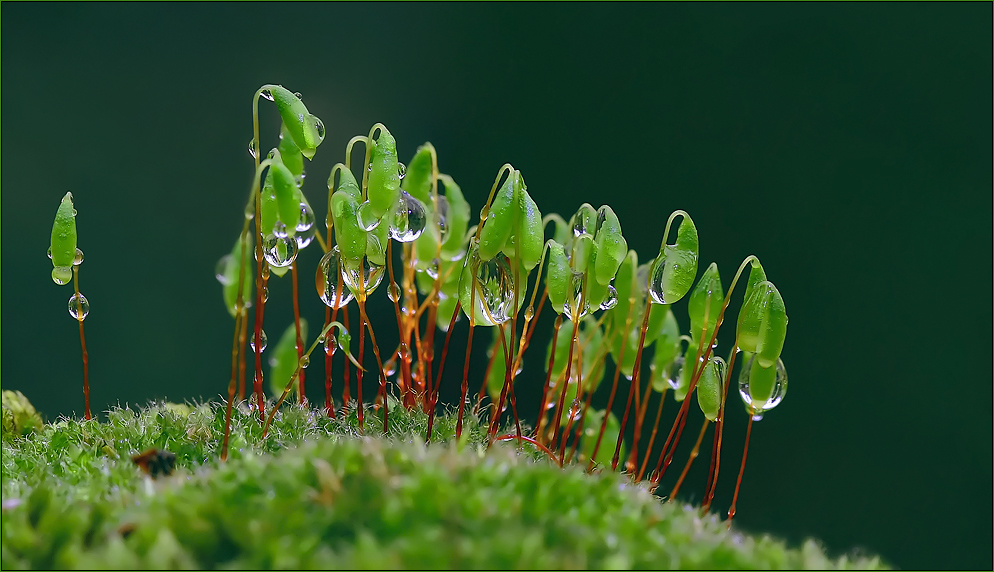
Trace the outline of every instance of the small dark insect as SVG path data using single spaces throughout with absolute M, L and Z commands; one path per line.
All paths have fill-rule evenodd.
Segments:
M 132 462 L 137 465 L 147 474 L 154 478 L 161 476 L 167 476 L 171 474 L 175 466 L 175 462 L 176 458 L 175 454 L 165 450 L 159 450 L 155 448 L 151 448 L 141 453 L 131 457 Z

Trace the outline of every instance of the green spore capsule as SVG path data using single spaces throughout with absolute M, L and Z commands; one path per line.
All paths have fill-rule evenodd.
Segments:
M 703 332 L 705 343 L 710 342 L 724 298 L 723 290 L 717 265 L 713 262 L 707 268 L 690 296 L 688 303 L 688 312 L 691 323 L 691 337 L 699 344 Z M 705 332 L 705 316 L 707 316 L 707 323 Z
M 271 231 L 278 236 L 283 235 L 291 237 L 295 235 L 297 226 L 300 221 L 300 193 L 292 173 L 282 162 L 282 155 L 275 150 L 269 155 L 273 162 L 268 170 L 272 173 L 272 178 L 278 215 L 278 219 Z M 268 230 L 263 226 L 264 231 Z
M 682 214 L 683 218 L 679 227 L 676 242 L 672 245 L 664 244 L 653 264 L 650 276 L 649 292 L 655 304 L 671 304 L 679 300 L 689 292 L 696 276 L 697 270 L 699 241 L 696 227 L 689 215 Z
M 281 156 L 282 161 L 286 167 L 290 170 L 296 180 L 302 180 L 304 176 L 304 166 L 303 157 L 300 150 L 294 142 L 292 136 L 285 125 L 281 125 L 280 139 L 277 148 Z
M 302 155 L 311 161 L 317 149 L 325 137 L 325 127 L 318 117 L 309 113 L 306 107 L 299 97 L 282 86 L 274 85 L 268 85 L 260 92 L 263 97 L 275 103 L 284 125 Z
M 77 242 L 77 236 L 75 216 L 76 212 L 73 205 L 73 198 L 71 192 L 67 192 L 64 196 L 57 211 L 51 234 L 51 243 L 49 251 L 49 255 L 53 263 L 52 279 L 57 285 L 64 285 L 70 283 L 72 276 L 72 267 L 76 258 Z
M 756 356 L 753 356 L 742 368 L 739 379 L 739 393 L 747 410 L 753 417 L 754 422 L 762 419 L 764 413 L 776 407 L 781 402 L 787 391 L 787 374 L 782 360 L 778 358 L 775 366 L 767 368 L 761 366 Z
M 755 358 L 761 367 L 768 368 L 775 364 L 783 348 L 788 321 L 783 300 L 779 292 L 770 281 L 761 281 L 752 291 L 749 298 L 745 301 L 740 311 L 737 328 L 737 343 L 741 350 L 756 353 Z
M 238 282 L 242 260 L 243 243 L 246 263 L 253 254 L 252 242 L 249 235 L 246 235 L 244 241 L 238 240 L 233 247 L 231 252 L 220 259 L 216 268 L 216 277 L 222 285 L 222 294 L 226 308 L 231 316 L 236 317 L 237 307 Z M 251 307 L 254 276 L 250 268 L 251 264 L 247 264 L 242 279 L 242 296 L 243 308 Z
M 695 390 L 698 398 L 698 403 L 705 417 L 710 421 L 716 421 L 719 414 L 723 382 L 727 366 L 723 359 L 719 357 L 712 357 L 704 367 Z
M 467 257 L 460 279 L 459 288 L 459 298 L 463 312 L 473 321 L 474 325 L 493 326 L 507 321 L 514 312 L 514 276 L 508 259 L 502 255 L 496 255 L 490 259 L 483 259 L 479 253 L 478 248 L 474 245 Z
M 650 365 L 651 369 L 654 373 L 652 377 L 653 389 L 658 392 L 663 392 L 672 374 L 672 367 L 674 362 L 680 355 L 681 344 L 679 326 L 673 313 L 669 306 L 665 306 L 665 313 L 660 334 L 655 340 L 654 345 L 655 349 L 652 361 Z
M 269 379 L 271 391 L 277 395 L 281 395 L 299 363 L 296 346 L 296 328 L 292 322 L 284 331 L 269 357 L 270 372 Z M 307 320 L 301 317 L 300 322 L 301 338 L 307 339 Z M 296 383 L 294 388 L 295 392 L 299 389 Z
M 748 277 L 744 294 L 743 301 L 748 301 L 752 293 L 752 292 L 759 283 L 767 280 L 766 274 L 759 260 L 754 258 L 754 259 L 750 261 L 750 273 Z
M 547 243 L 549 250 L 548 255 L 546 284 L 548 289 L 548 298 L 552 307 L 558 314 L 562 314 L 564 310 L 568 291 L 573 274 L 569 267 L 569 263 L 563 245 L 551 240 Z
M 382 224 L 367 233 L 366 237 L 367 239 L 366 256 L 372 264 L 380 266 L 385 266 L 386 262 L 386 250 L 388 246 L 390 228 L 390 224 Z
M 485 218 L 481 223 L 482 227 L 479 233 L 479 243 L 478 248 L 480 258 L 484 260 L 492 259 L 503 250 L 512 232 L 515 223 L 518 207 L 516 202 L 514 189 L 517 177 L 517 171 L 510 171 L 504 183 L 495 195 Z
M 628 251 L 627 242 L 622 235 L 620 222 L 610 206 L 604 205 L 597 211 L 597 228 L 595 236 L 595 241 L 597 248 L 597 255 L 594 265 L 594 276 L 597 282 L 602 285 L 607 285 L 613 280 L 621 265 Z
M 370 139 L 368 144 L 370 149 L 370 162 L 367 167 L 368 171 L 367 199 L 370 205 L 372 215 L 377 219 L 382 217 L 395 207 L 399 198 L 401 179 L 395 139 L 387 129 L 381 124 L 379 136 L 375 141 Z
M 442 258 L 454 261 L 464 255 L 466 248 L 464 240 L 468 228 L 471 211 L 469 204 L 465 199 L 460 188 L 450 177 L 444 176 L 439 179 L 445 190 L 445 195 L 448 205 L 448 212 L 446 218 L 446 229 L 441 249 Z
M 430 143 L 425 143 L 419 147 L 407 166 L 405 177 L 401 180 L 401 189 L 407 192 L 413 197 L 426 204 L 431 203 L 432 173 L 432 147 Z
M 517 210 L 511 234 L 503 249 L 506 255 L 513 257 L 517 256 L 526 272 L 530 272 L 540 261 L 545 243 L 542 220 L 542 215 L 537 205 L 528 193 L 523 177 L 520 172 L 515 171 L 514 191 L 516 196 Z
M 592 239 L 596 233 L 597 211 L 588 203 L 583 203 L 570 219 L 569 224 L 574 239 L 584 236 L 588 236 Z
M 360 225 L 358 219 L 358 211 L 359 205 L 355 198 L 348 192 L 340 188 L 332 196 L 332 216 L 334 223 L 334 231 L 337 244 L 343 258 L 354 266 L 360 261 L 365 254 L 367 243 L 367 232 Z M 345 174 L 343 174 L 343 182 L 345 179 Z

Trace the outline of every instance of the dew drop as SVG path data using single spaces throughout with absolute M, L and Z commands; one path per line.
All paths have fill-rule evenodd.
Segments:
M 72 213 L 71 213 L 73 217 L 77 216 L 77 211 L 74 207 L 74 209 L 72 209 Z
M 407 168 L 405 164 L 399 161 L 398 166 L 398 176 L 401 180 L 402 179 L 406 176 L 407 170 Z
M 271 272 L 269 264 L 263 264 L 261 271 L 261 275 L 264 280 L 268 280 L 270 276 Z M 257 252 L 253 248 L 253 252 L 256 258 L 256 261 L 258 261 L 257 256 Z
M 89 312 L 89 304 L 85 296 L 80 293 L 75 293 L 69 300 L 68 305 L 68 309 L 71 316 L 81 322 L 86 318 Z
M 278 238 L 286 238 L 288 235 L 285 223 L 279 220 L 277 220 L 274 224 L 272 231 L 274 235 Z
M 306 355 L 303 355 L 299 358 L 298 363 L 299 367 L 303 369 L 307 368 L 310 364 L 310 360 L 308 355 L 304 354 Z
M 52 250 L 50 246 L 47 251 L 47 255 L 49 259 L 52 259 L 53 257 Z
M 391 302 L 398 302 L 400 298 L 401 293 L 400 288 L 396 282 L 392 282 L 388 288 L 387 295 Z
M 373 211 L 373 208 L 369 201 L 365 201 L 358 206 L 357 213 L 357 218 L 360 226 L 368 232 L 375 230 L 381 222 L 381 219 L 376 217 Z
M 584 274 L 580 273 L 573 273 L 570 280 L 564 305 L 564 316 L 572 322 L 574 318 L 579 319 L 586 315 L 589 310 L 589 302 L 584 298 L 583 309 L 579 308 L 579 303 L 582 295 Z
M 343 278 L 341 292 L 337 291 L 339 287 L 339 273 L 341 268 L 339 247 L 336 245 L 327 253 L 323 256 L 319 262 L 315 277 L 317 291 L 323 303 L 332 308 L 340 308 L 348 304 L 353 298 L 352 293 L 345 287 Z M 329 334 L 328 339 L 334 339 Z
M 395 358 L 392 358 L 383 363 L 383 373 L 385 377 L 389 377 L 394 375 L 397 370 L 397 363 Z
M 269 89 L 265 89 L 260 92 L 261 97 L 269 101 L 274 101 L 274 97 L 270 90 Z
M 83 251 L 76 247 L 73 263 L 74 266 L 78 266 L 82 263 L 84 258 Z
M 363 257 L 360 268 L 345 268 L 343 274 L 344 283 L 349 288 L 353 295 L 362 294 L 361 299 L 363 299 L 374 291 L 382 281 L 384 274 L 384 267 L 370 262 L 367 257 Z
M 262 352 L 266 349 L 268 342 L 268 338 L 264 330 L 260 329 L 258 338 L 259 340 L 259 347 L 258 351 Z M 256 350 L 256 338 L 254 334 L 253 335 L 249 342 L 250 347 L 253 352 L 257 351 Z
M 753 415 L 754 422 L 762 419 L 764 413 L 776 407 L 782 400 L 786 393 L 788 380 L 785 368 L 781 358 L 777 359 L 774 384 L 768 400 L 754 399 L 750 392 L 750 384 L 755 357 L 755 354 L 748 362 L 743 365 L 739 378 L 739 393 L 749 413 Z
M 392 214 L 389 232 L 390 237 L 399 242 L 410 242 L 418 238 L 425 229 L 427 218 L 425 206 L 418 200 L 405 191 L 401 191 L 399 200 Z
M 483 325 L 496 325 L 507 321 L 513 312 L 514 292 L 514 280 L 507 257 L 500 253 L 489 261 L 480 261 L 478 253 L 478 248 L 474 246 L 472 254 L 468 262 L 470 270 L 475 268 L 475 272 L 465 270 L 460 277 L 460 299 L 464 304 L 464 309 L 469 307 L 471 297 L 475 299 L 474 322 Z M 475 295 L 471 292 L 475 282 Z
M 439 267 L 440 263 L 439 259 L 435 258 L 430 263 L 425 270 L 426 274 L 433 279 L 438 279 L 439 273 Z
M 440 242 L 445 242 L 448 236 L 449 229 L 448 220 L 450 207 L 448 199 L 443 195 L 437 197 L 437 207 L 436 212 L 438 219 L 438 226 L 440 237 Z
M 530 305 L 526 308 L 524 315 L 525 320 L 528 321 L 532 320 L 534 317 L 535 311 L 534 306 Z
M 294 96 L 298 99 L 302 99 L 302 94 L 299 92 L 294 92 Z
M 295 240 L 286 236 L 278 236 L 271 234 L 265 238 L 263 246 L 264 256 L 267 262 L 274 267 L 282 268 L 289 267 L 295 259 L 298 251 L 298 247 Z
M 337 339 L 333 336 L 329 334 L 324 341 L 324 349 L 326 354 L 330 356 L 334 355 L 338 347 Z
M 253 158 L 257 158 L 258 153 L 254 137 L 248 141 L 248 152 Z
M 613 308 L 617 305 L 618 301 L 618 296 L 616 288 L 613 285 L 609 285 L 607 289 L 607 295 L 604 301 L 599 306 L 601 310 L 609 310 Z
M 277 148 L 272 148 L 267 155 L 267 159 L 271 160 L 275 158 L 277 152 Z
M 577 415 L 579 415 L 582 405 L 580 400 L 574 398 L 572 402 L 569 411 L 569 417 L 575 419 Z
M 231 254 L 227 254 L 219 259 L 215 268 L 215 278 L 223 285 L 228 285 L 231 283 L 227 275 L 227 271 L 230 265 L 233 261 L 233 257 Z
M 669 367 L 667 382 L 675 390 L 679 389 L 681 383 L 680 379 L 681 375 L 680 374 L 685 360 L 684 356 L 678 356 Z
M 263 302 L 267 302 L 269 297 L 269 290 L 268 286 L 264 286 L 262 289 L 262 300 Z
M 312 242 L 315 232 L 315 221 L 316 219 L 314 214 L 307 204 L 302 202 L 300 205 L 300 218 L 295 228 L 297 232 L 295 238 L 300 249 L 304 248 Z
M 54 282 L 59 285 L 64 285 L 69 283 L 72 277 L 72 268 L 69 266 L 64 266 L 58 267 L 53 267 L 52 276 Z

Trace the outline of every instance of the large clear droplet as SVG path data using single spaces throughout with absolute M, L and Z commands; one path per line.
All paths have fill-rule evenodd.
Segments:
M 215 278 L 223 285 L 229 285 L 230 281 L 227 275 L 227 271 L 230 265 L 233 261 L 233 257 L 231 254 L 227 254 L 220 258 L 217 263 L 215 269 Z
M 438 278 L 439 274 L 439 268 L 440 264 L 439 259 L 435 258 L 428 265 L 425 269 L 426 274 L 434 280 Z
M 324 348 L 326 355 L 333 356 L 336 351 L 338 347 L 338 343 L 336 338 L 329 332 L 325 338 L 324 343 Z
M 440 242 L 445 242 L 448 236 L 449 230 L 448 219 L 450 207 L 448 200 L 443 194 L 437 197 L 437 206 L 436 211 L 438 218 L 438 225 L 440 238 Z
M 469 266 L 460 276 L 460 299 L 468 307 L 471 296 L 474 300 L 474 323 L 485 325 L 496 325 L 507 321 L 514 311 L 514 278 L 507 257 L 500 253 L 491 260 L 481 261 L 478 254 L 478 250 L 475 246 L 468 262 Z M 475 287 L 475 294 L 469 289 Z M 475 267 L 475 281 L 473 278 Z
M 54 282 L 59 285 L 64 285 L 69 283 L 72 278 L 72 268 L 69 266 L 53 267 L 52 276 Z
M 76 293 L 69 299 L 68 306 L 68 310 L 71 316 L 79 321 L 83 321 L 87 316 L 89 312 L 89 304 L 85 296 L 80 293 Z
M 316 273 L 316 285 L 319 296 L 324 304 L 332 308 L 340 308 L 346 305 L 353 299 L 353 295 L 345 286 L 344 277 L 339 287 L 339 274 L 342 268 L 341 263 L 339 247 L 336 245 L 320 259 Z M 328 338 L 334 339 L 329 333 Z
M 277 238 L 286 238 L 288 235 L 287 229 L 285 223 L 279 220 L 277 220 L 274 224 L 272 232 Z
M 601 310 L 609 310 L 613 308 L 617 305 L 618 301 L 618 296 L 616 288 L 612 285 L 607 286 L 607 294 L 604 300 L 599 306 Z
M 589 312 L 589 303 L 585 298 L 583 301 L 583 308 L 579 308 L 580 300 L 582 296 L 584 274 L 580 273 L 573 273 L 568 286 L 566 299 L 564 305 L 564 315 L 567 320 L 574 321 L 574 317 L 579 320 Z
M 53 257 L 52 250 L 50 246 L 47 251 L 47 255 L 49 259 L 52 259 Z
M 402 179 L 406 176 L 407 170 L 407 168 L 405 164 L 399 161 L 398 166 L 398 176 L 401 180 Z
M 267 346 L 268 342 L 268 338 L 264 330 L 260 329 L 259 334 L 259 351 L 261 352 L 265 350 Z M 249 342 L 250 347 L 253 352 L 257 351 L 256 350 L 255 335 L 253 331 L 253 334 Z
M 392 214 L 389 232 L 390 237 L 399 242 L 410 242 L 418 238 L 425 229 L 427 218 L 425 207 L 421 202 L 404 191 L 401 191 L 399 201 Z
M 743 365 L 739 378 L 739 393 L 748 410 L 752 413 L 754 422 L 762 419 L 764 413 L 776 407 L 782 400 L 786 393 L 788 380 L 783 361 L 778 358 L 776 366 L 776 376 L 773 389 L 769 398 L 764 401 L 755 401 L 750 392 L 750 386 L 752 367 L 756 357 L 752 356 L 748 362 Z
M 320 141 L 323 141 L 325 134 L 325 127 L 321 119 L 314 115 L 310 115 L 310 119 L 313 123 L 317 134 Z
M 679 389 L 681 383 L 680 376 L 685 359 L 684 356 L 679 356 L 672 363 L 667 373 L 667 381 L 671 388 L 675 390 Z
M 382 220 L 374 215 L 373 208 L 369 201 L 365 201 L 358 206 L 357 213 L 357 218 L 360 226 L 368 232 L 375 230 Z
M 254 137 L 248 141 L 248 152 L 253 158 L 257 158 L 258 152 Z
M 363 257 L 361 264 L 359 268 L 351 268 L 345 267 L 343 274 L 344 282 L 351 292 L 362 300 L 376 289 L 383 279 L 384 271 L 384 267 L 370 262 L 367 257 Z
M 399 302 L 400 298 L 401 291 L 399 286 L 396 282 L 392 282 L 388 288 L 387 295 L 391 302 Z
M 83 262 L 84 256 L 83 251 L 77 247 L 75 251 L 73 263 L 74 266 L 79 266 Z
M 301 369 L 305 369 L 310 366 L 310 361 L 309 356 L 305 354 L 300 357 L 298 361 L 298 364 Z
M 274 101 L 274 97 L 269 89 L 265 89 L 260 92 L 261 97 L 269 101 Z
M 300 203 L 300 216 L 299 221 L 296 226 L 296 230 L 295 239 L 300 250 L 306 247 L 313 241 L 316 232 L 315 221 L 315 215 L 306 203 Z
M 295 259 L 298 251 L 298 247 L 296 241 L 288 236 L 281 237 L 271 234 L 266 237 L 263 244 L 264 256 L 267 262 L 274 267 L 281 268 L 289 267 Z

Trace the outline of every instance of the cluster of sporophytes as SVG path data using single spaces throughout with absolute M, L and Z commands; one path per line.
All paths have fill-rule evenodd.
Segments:
M 429 142 L 420 146 L 406 166 L 398 160 L 396 141 L 384 124 L 375 124 L 368 134 L 353 137 L 327 179 L 328 205 L 323 234 L 305 194 L 305 159 L 312 160 L 326 133 L 322 121 L 308 111 L 299 95 L 277 85 L 264 85 L 253 97 L 253 136 L 248 146 L 256 166 L 240 235 L 216 268 L 227 308 L 235 320 L 225 425 L 230 428 L 233 405 L 246 401 L 258 417 L 264 440 L 279 408 L 291 393 L 303 404 L 305 373 L 319 344 L 324 349 L 324 412 L 329 418 L 354 413 L 358 430 L 365 428 L 362 385 L 364 374 L 377 375 L 380 385 L 372 404 L 383 432 L 389 430 L 391 407 L 428 414 L 425 440 L 431 440 L 439 390 L 452 332 L 463 316 L 469 327 L 454 435 L 461 438 L 467 404 L 488 421 L 487 442 L 510 441 L 539 450 L 559 465 L 582 464 L 589 472 L 611 466 L 656 490 L 668 470 L 684 429 L 694 395 L 705 418 L 693 450 L 669 496 L 677 494 L 710 425 L 715 425 L 710 469 L 702 509 L 709 510 L 718 476 L 728 390 L 736 361 L 741 361 L 738 392 L 750 416 L 738 479 L 728 519 L 733 517 L 753 423 L 779 404 L 786 392 L 787 378 L 781 355 L 788 322 L 782 297 L 754 255 L 742 261 L 726 293 L 714 262 L 698 278 L 698 229 L 687 212 L 676 210 L 667 221 L 658 255 L 644 263 L 628 245 L 612 207 L 582 204 L 568 220 L 554 213 L 543 216 L 520 172 L 507 163 L 500 168 L 475 225 L 464 193 L 451 177 L 439 172 L 437 152 Z M 524 424 L 518 415 L 514 384 L 545 303 L 556 313 L 538 419 Z M 63 285 L 73 268 L 77 289 L 69 310 L 81 325 L 88 306 L 78 291 L 78 269 L 83 254 L 75 248 L 75 213 L 68 193 L 58 212 L 52 238 L 53 279 Z M 289 274 L 292 280 L 294 323 L 270 352 L 269 391 L 278 398 L 267 405 L 262 362 L 268 339 L 262 328 L 270 278 Z M 315 272 L 317 294 L 326 306 L 324 325 L 309 346 L 306 323 L 299 314 L 297 253 L 315 242 L 325 251 Z M 400 343 L 389 355 L 380 350 L 367 313 L 367 303 L 386 278 L 385 292 L 394 307 Z M 665 399 L 659 398 L 647 444 L 640 443 L 651 393 L 671 393 L 680 405 L 659 455 L 652 455 Z M 469 399 L 471 348 L 477 326 L 491 329 L 489 359 L 476 402 Z M 739 278 L 746 286 L 728 359 L 716 356 L 718 333 Z M 274 103 L 282 122 L 277 145 L 262 158 L 258 111 L 260 98 Z M 615 364 L 609 399 L 603 411 L 591 406 L 591 398 L 605 377 L 607 354 Z M 670 305 L 689 295 L 690 332 L 682 334 Z M 631 382 L 620 423 L 612 412 L 622 373 Z M 365 148 L 358 177 L 352 168 L 353 150 L 358 142 Z M 254 358 L 251 388 L 246 387 L 246 340 Z M 514 432 L 499 435 L 506 412 L 514 422 Z M 634 424 L 634 438 L 624 447 L 627 425 Z M 226 459 L 229 439 L 227 428 L 219 458 Z M 375 365 L 365 359 L 367 333 Z M 350 389 L 353 366 L 357 392 L 353 400 Z M 353 335 L 358 336 L 358 353 L 351 352 Z M 333 368 L 339 348 L 344 358 Z

